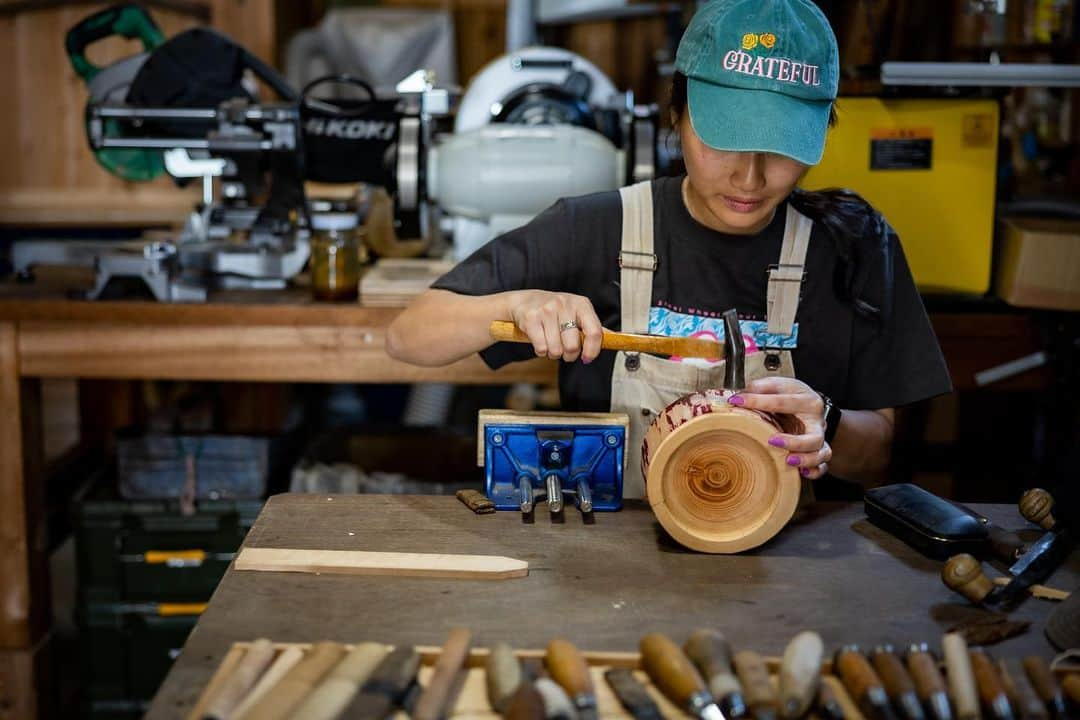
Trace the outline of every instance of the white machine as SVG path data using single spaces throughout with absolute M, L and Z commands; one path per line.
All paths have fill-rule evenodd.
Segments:
M 620 93 L 596 66 L 572 52 L 552 47 L 531 47 L 499 57 L 479 72 L 467 89 L 456 113 L 453 134 L 437 136 L 427 155 L 426 194 L 448 217 L 457 259 L 464 258 L 497 235 L 522 225 L 560 198 L 611 190 L 655 175 L 657 112 L 655 106 L 634 106 L 632 93 Z

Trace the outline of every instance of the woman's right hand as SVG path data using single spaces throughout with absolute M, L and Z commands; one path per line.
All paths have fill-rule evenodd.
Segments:
M 512 320 L 518 328 L 528 336 L 533 345 L 537 356 L 574 362 L 580 357 L 585 364 L 592 362 L 600 353 L 603 330 L 599 319 L 589 299 L 579 295 L 538 290 L 527 290 L 516 293 L 509 307 Z

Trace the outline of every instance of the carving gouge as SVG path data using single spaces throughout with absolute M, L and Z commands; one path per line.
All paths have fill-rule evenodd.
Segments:
M 1022 668 L 1016 660 L 999 660 L 998 668 L 1006 694 L 1021 720 L 1048 720 L 1047 710 L 1040 699 L 1036 695 Z
M 980 649 L 973 649 L 968 652 L 976 682 L 977 690 L 984 708 L 994 720 L 1013 720 L 1014 717 L 1010 703 L 1006 695 L 1001 680 L 993 663 L 986 653 Z
M 579 714 L 566 690 L 551 678 L 546 676 L 537 678 L 533 685 L 541 697 L 544 710 L 544 715 L 547 720 L 578 720 Z
M 557 637 L 548 644 L 545 659 L 545 665 L 553 680 L 563 687 L 569 695 L 583 720 L 596 720 L 596 696 L 588 666 L 578 650 L 570 641 Z
M 606 350 L 616 350 L 672 356 L 714 359 L 725 359 L 725 345 L 719 342 L 702 338 L 686 338 L 636 334 L 616 332 L 604 329 L 601 347 Z M 493 321 L 488 330 L 493 340 L 520 343 L 531 343 L 527 335 L 512 322 L 506 321 Z
M 924 720 L 925 716 L 911 677 L 901 661 L 896 655 L 891 645 L 883 645 L 875 648 L 871 655 L 871 663 L 881 679 L 887 693 L 902 716 L 905 720 Z
M 725 720 L 724 714 L 716 704 L 703 679 L 694 666 L 674 642 L 661 633 L 650 633 L 641 640 L 640 647 L 642 658 L 642 665 L 658 689 L 676 705 L 702 720 Z
M 636 678 L 631 670 L 624 668 L 613 668 L 605 671 L 605 678 L 620 702 L 630 715 L 637 720 L 662 720 L 663 717 L 658 707 L 646 690 L 645 686 Z
M 864 655 L 856 646 L 846 646 L 838 651 L 834 661 L 834 667 L 851 696 L 858 704 L 861 711 L 870 718 L 878 718 L 882 720 L 896 720 L 888 698 L 881 681 Z
M 449 709 L 454 682 L 464 663 L 469 651 L 471 640 L 471 633 L 467 628 L 458 627 L 451 630 L 435 665 L 433 675 L 418 700 L 412 714 L 414 720 L 439 720 Z
M 768 671 L 762 658 L 756 652 L 743 650 L 736 654 L 733 661 L 736 673 L 743 688 L 747 704 L 753 717 L 757 720 L 774 720 L 778 715 L 778 700 L 769 677 Z
M 811 631 L 804 631 L 796 635 L 787 646 L 782 658 L 779 675 L 779 682 L 781 713 L 784 718 L 793 719 L 803 716 L 814 701 L 821 679 L 821 670 L 824 658 L 824 646 L 820 635 Z
M 966 641 L 963 636 L 957 633 L 949 633 L 943 636 L 942 646 L 950 695 L 955 702 L 956 714 L 960 720 L 979 720 L 980 716 L 978 695 Z
M 230 719 L 244 718 L 249 709 L 261 700 L 263 696 L 273 688 L 297 664 L 302 660 L 304 653 L 300 647 L 292 646 L 284 648 L 251 690 L 247 694 L 230 715 Z
M 295 710 L 291 716 L 297 720 L 333 720 L 339 716 L 359 690 L 360 685 L 366 681 L 389 652 L 389 648 L 379 643 L 365 642 L 358 644 L 336 665 L 322 682 Z
M 288 717 L 290 713 L 345 654 L 344 645 L 333 642 L 321 642 L 314 645 L 301 661 L 297 664 L 245 714 L 244 718 L 275 720 Z
M 492 648 L 485 665 L 485 675 L 488 698 L 492 708 L 501 713 L 505 710 L 510 700 L 524 680 L 521 664 L 507 643 L 498 643 Z
M 273 644 L 269 639 L 261 638 L 252 643 L 237 666 L 215 696 L 206 705 L 205 717 L 218 719 L 227 717 L 239 704 L 243 698 L 254 686 L 257 680 L 269 666 L 276 653 Z
M 382 660 L 364 684 L 361 690 L 341 715 L 345 719 L 368 720 L 380 720 L 389 716 L 395 707 L 404 697 L 415 680 L 420 664 L 420 657 L 412 647 L 401 646 L 394 650 Z
M 683 651 L 701 672 L 710 692 L 717 701 L 724 714 L 729 717 L 741 717 L 747 712 L 741 686 L 732 669 L 732 655 L 729 644 L 722 634 L 713 630 L 703 629 L 694 632 L 684 644 Z
M 907 664 L 917 695 L 927 709 L 931 720 L 952 720 L 953 714 L 944 679 L 939 670 L 936 660 L 925 643 L 910 645 L 906 655 Z
M 545 720 L 546 716 L 543 698 L 531 681 L 522 681 L 508 701 L 502 713 L 504 720 Z
M 1067 711 L 1064 696 L 1047 663 L 1041 656 L 1028 656 L 1023 659 L 1022 663 L 1033 688 L 1048 710 L 1053 718 L 1062 719 L 1067 718 Z
M 815 710 L 817 715 L 823 720 L 845 720 L 846 715 L 833 687 L 827 681 L 822 681 L 820 685 L 815 704 Z

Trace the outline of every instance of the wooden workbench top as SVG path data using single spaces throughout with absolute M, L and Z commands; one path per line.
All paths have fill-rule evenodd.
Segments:
M 642 634 L 656 629 L 671 634 L 679 643 L 698 626 L 722 629 L 735 646 L 778 656 L 794 633 L 809 628 L 821 633 L 830 651 L 842 643 L 902 643 L 925 640 L 938 649 L 942 631 L 973 613 L 966 603 L 943 586 L 938 577 L 940 566 L 867 522 L 860 504 L 817 504 L 761 549 L 736 556 L 713 556 L 687 552 L 667 538 L 645 505 L 632 502 L 620 513 L 598 513 L 590 526 L 571 508 L 562 525 L 552 524 L 541 503 L 534 525 L 525 525 L 515 511 L 476 516 L 452 497 L 363 495 L 341 496 L 285 494 L 271 498 L 244 543 L 248 547 L 281 547 L 507 555 L 530 562 L 527 578 L 500 581 L 446 580 L 228 571 L 156 698 L 148 718 L 183 718 L 231 644 L 264 636 L 280 641 L 334 640 L 439 645 L 453 625 L 469 625 L 478 647 L 504 640 L 517 647 L 541 648 L 558 633 L 591 650 L 634 651 Z M 994 647 L 997 656 L 1052 652 L 1041 631 L 1052 604 L 1029 599 L 1012 616 L 1034 622 L 1027 634 Z M 1011 528 L 1025 525 L 1013 506 L 974 506 L 992 520 Z M 1047 584 L 1074 590 L 1080 582 L 1079 551 Z

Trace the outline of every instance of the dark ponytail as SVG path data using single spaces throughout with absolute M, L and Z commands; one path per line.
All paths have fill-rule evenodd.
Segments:
M 839 259 L 833 279 L 837 294 L 854 305 L 857 312 L 865 316 L 878 318 L 881 312 L 879 307 L 857 297 L 858 290 L 855 286 L 861 263 L 861 255 L 868 250 L 881 252 L 877 244 L 872 248 L 862 247 L 867 238 L 885 237 L 884 221 L 868 202 L 855 193 L 841 189 L 829 189 L 811 192 L 797 187 L 789 199 L 794 208 L 824 228 L 834 244 Z M 687 100 L 687 76 L 676 70 L 672 80 L 670 104 L 676 126 L 686 110 Z M 836 125 L 837 117 L 834 105 L 830 110 L 829 127 Z

